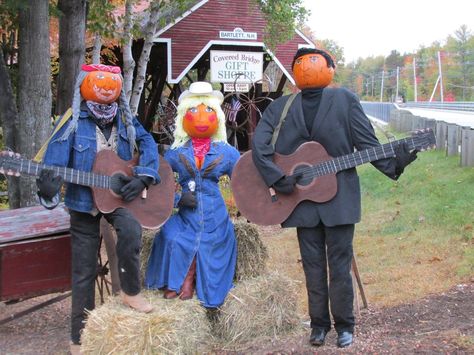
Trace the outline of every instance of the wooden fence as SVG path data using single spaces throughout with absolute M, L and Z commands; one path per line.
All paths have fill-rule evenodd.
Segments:
M 470 127 L 462 126 L 452 123 L 425 118 L 414 115 L 408 111 L 404 110 L 391 110 L 390 125 L 394 130 L 401 132 L 407 132 L 427 128 L 431 128 L 435 133 L 437 150 L 445 151 L 447 156 L 460 156 L 460 166 L 474 166 L 474 130 Z

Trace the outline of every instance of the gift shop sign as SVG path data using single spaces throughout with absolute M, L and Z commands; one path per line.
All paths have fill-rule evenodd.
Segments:
M 263 52 L 250 52 L 228 51 L 222 51 L 210 50 L 211 82 L 230 83 L 230 82 L 247 83 L 258 81 L 262 79 L 263 67 Z

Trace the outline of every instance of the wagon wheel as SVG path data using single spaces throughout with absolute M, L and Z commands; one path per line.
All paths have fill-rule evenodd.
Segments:
M 100 241 L 98 253 L 97 266 L 96 284 L 99 294 L 101 303 L 103 304 L 106 295 L 116 295 L 120 290 L 120 284 L 118 276 L 117 256 L 115 247 L 116 245 L 116 236 L 110 224 L 102 217 L 100 225 Z
M 157 143 L 162 144 L 170 144 L 174 141 L 173 133 L 175 129 L 175 119 L 177 112 L 177 107 L 174 101 L 170 99 L 165 99 L 159 103 L 152 128 L 152 132 L 157 139 Z

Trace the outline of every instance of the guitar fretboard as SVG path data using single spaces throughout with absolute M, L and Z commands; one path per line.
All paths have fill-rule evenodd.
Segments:
M 375 147 L 341 156 L 327 161 L 322 162 L 309 168 L 312 171 L 308 172 L 305 168 L 305 174 L 310 173 L 312 178 L 336 173 L 340 171 L 352 168 L 363 164 L 385 158 L 395 157 L 394 147 L 402 143 L 407 143 L 410 150 L 416 148 L 422 138 L 416 137 L 408 137 L 399 140 L 381 145 Z
M 10 157 L 4 167 L 5 170 L 10 169 L 14 171 L 33 176 L 39 176 L 41 169 L 46 169 L 53 170 L 56 175 L 61 175 L 65 182 L 86 186 L 106 189 L 110 189 L 110 176 L 103 175 L 90 172 L 86 172 L 65 167 L 49 166 L 25 159 Z

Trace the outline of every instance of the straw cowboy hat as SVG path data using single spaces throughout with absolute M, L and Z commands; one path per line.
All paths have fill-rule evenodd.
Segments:
M 180 96 L 178 100 L 179 105 L 184 99 L 189 97 L 206 96 L 214 97 L 218 99 L 220 104 L 222 104 L 224 97 L 222 93 L 217 90 L 213 90 L 212 85 L 207 82 L 197 81 L 199 82 L 193 82 L 189 87 L 189 89 L 184 91 Z

